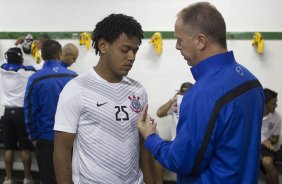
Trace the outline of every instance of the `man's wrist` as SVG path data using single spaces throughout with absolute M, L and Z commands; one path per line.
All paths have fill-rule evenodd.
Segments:
M 271 139 L 269 139 L 271 144 L 274 145 L 278 142 L 277 141 L 270 138 Z
M 144 140 L 145 140 L 151 135 L 155 133 L 156 132 L 149 132 L 151 133 L 146 133 L 148 134 L 144 135 Z

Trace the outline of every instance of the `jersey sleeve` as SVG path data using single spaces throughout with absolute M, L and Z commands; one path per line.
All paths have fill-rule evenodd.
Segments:
M 55 119 L 54 130 L 59 131 L 71 133 L 76 133 L 81 113 L 82 104 L 81 99 L 81 93 L 80 86 L 79 86 L 74 82 L 76 81 L 70 81 L 64 88 L 61 93 L 59 99 L 56 112 Z

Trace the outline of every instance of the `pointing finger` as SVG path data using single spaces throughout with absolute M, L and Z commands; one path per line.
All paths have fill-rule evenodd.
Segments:
M 148 104 L 146 104 L 143 109 L 139 118 L 139 122 L 142 121 L 140 122 L 144 122 L 147 116 L 148 106 Z

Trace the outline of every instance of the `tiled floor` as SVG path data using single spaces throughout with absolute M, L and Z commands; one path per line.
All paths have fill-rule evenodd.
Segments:
M 23 172 L 21 171 L 16 171 L 13 173 L 14 179 L 14 184 L 22 184 L 23 176 Z M 34 180 L 34 184 L 40 184 L 39 173 L 36 172 L 32 172 L 33 180 Z M 2 184 L 4 180 L 5 175 L 5 171 L 4 170 L 0 170 L 0 184 Z M 176 182 L 170 181 L 164 181 L 164 183 L 162 184 L 176 184 Z
M 24 175 L 22 171 L 15 171 L 14 170 L 13 175 L 14 184 L 20 184 L 24 183 L 22 181 L 24 177 Z M 41 183 L 39 177 L 39 173 L 37 172 L 32 172 L 32 176 L 34 181 L 34 184 L 39 184 Z M 5 176 L 5 171 L 1 169 L 0 172 L 0 184 L 2 184 L 4 180 Z

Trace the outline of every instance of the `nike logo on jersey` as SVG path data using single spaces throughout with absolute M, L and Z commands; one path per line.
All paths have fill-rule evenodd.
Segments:
M 108 102 L 102 103 L 99 104 L 97 101 L 97 107 L 99 107 L 106 104 Z

